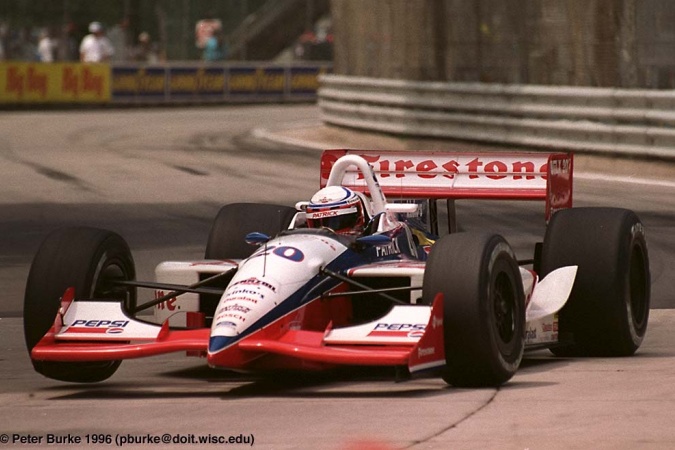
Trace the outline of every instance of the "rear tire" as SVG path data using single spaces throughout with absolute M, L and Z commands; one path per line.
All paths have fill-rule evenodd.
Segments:
M 223 206 L 215 219 L 210 232 L 205 253 L 205 259 L 244 259 L 252 254 L 255 248 L 245 242 L 245 236 L 251 232 L 261 232 L 273 236 L 288 228 L 296 212 L 294 208 L 280 205 L 247 203 L 236 203 Z
M 24 330 L 26 345 L 29 353 L 48 331 L 52 326 L 60 306 L 60 300 L 66 289 L 72 286 L 75 290 L 75 298 L 84 299 L 122 299 L 127 310 L 134 309 L 136 301 L 136 289 L 110 287 L 107 281 L 115 279 L 126 280 L 135 280 L 135 266 L 128 246 L 124 239 L 115 233 L 109 231 L 85 227 L 59 229 L 47 237 L 39 249 L 32 263 L 27 282 L 24 303 Z M 108 379 L 117 369 L 122 361 L 86 362 L 70 362 L 36 361 L 31 358 L 35 370 L 47 377 L 63 381 L 89 383 Z
M 430 305 L 437 293 L 444 293 L 444 341 L 446 360 L 443 378 L 448 384 L 459 387 L 484 387 L 501 385 L 510 379 L 518 369 L 524 353 L 525 307 L 521 276 L 513 251 L 503 237 L 497 235 L 469 232 L 446 235 L 438 240 L 432 248 L 425 270 L 423 286 L 423 300 Z
M 563 342 L 567 339 L 572 343 L 551 349 L 557 356 L 628 356 L 634 354 L 641 344 L 647 329 L 650 299 L 650 282 L 649 261 L 643 225 L 635 213 L 629 210 L 614 208 L 574 208 L 557 212 L 548 225 L 544 241 L 542 260 L 542 277 L 561 266 L 578 265 L 578 270 L 574 286 L 568 302 L 559 313 L 559 332 Z

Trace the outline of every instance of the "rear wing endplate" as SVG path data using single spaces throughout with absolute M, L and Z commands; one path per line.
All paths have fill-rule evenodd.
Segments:
M 326 187 L 332 167 L 339 158 L 349 154 L 361 156 L 373 167 L 383 193 L 389 200 L 422 198 L 437 199 L 542 200 L 546 202 L 546 221 L 558 210 L 572 207 L 573 173 L 573 155 L 569 153 L 497 153 L 424 151 L 416 152 L 335 149 L 324 151 L 321 158 L 320 185 Z M 344 174 L 342 185 L 361 192 L 368 192 L 364 177 L 355 166 Z

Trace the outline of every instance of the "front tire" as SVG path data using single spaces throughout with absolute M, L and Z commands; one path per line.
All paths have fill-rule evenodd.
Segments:
M 518 369 L 524 353 L 525 307 L 521 276 L 513 251 L 503 237 L 490 234 L 468 232 L 446 235 L 434 244 L 427 262 L 423 285 L 423 299 L 429 305 L 437 293 L 444 293 L 444 340 L 447 363 L 442 378 L 449 384 L 459 387 L 484 387 L 501 385 L 510 379 Z
M 47 237 L 39 249 L 32 263 L 27 282 L 24 303 L 24 331 L 26 344 L 29 354 L 51 327 L 60 307 L 60 298 L 68 287 L 75 288 L 75 298 L 98 299 L 118 299 L 123 301 L 127 310 L 134 309 L 136 302 L 136 289 L 114 287 L 108 282 L 114 280 L 135 280 L 135 266 L 128 246 L 124 239 L 115 233 L 109 231 L 85 227 L 77 227 L 58 230 Z M 109 378 L 117 369 L 122 361 L 86 362 L 67 362 L 39 361 L 31 359 L 35 370 L 47 377 L 63 381 L 88 383 L 102 381 Z
M 236 203 L 223 206 L 214 221 L 209 236 L 205 253 L 205 259 L 243 259 L 253 254 L 254 248 L 245 242 L 245 236 L 251 232 L 262 232 L 273 237 L 281 231 L 288 228 L 296 212 L 294 208 L 286 206 L 270 204 L 242 203 Z
M 548 225 L 544 241 L 542 256 L 542 277 L 559 267 L 570 265 L 578 265 L 576 280 L 568 302 L 559 313 L 559 333 L 564 342 L 566 338 L 572 343 L 551 349 L 557 356 L 628 356 L 634 354 L 641 344 L 646 333 L 649 313 L 650 297 L 650 279 L 649 262 L 644 227 L 635 213 L 629 210 L 614 208 L 574 208 L 557 212 Z

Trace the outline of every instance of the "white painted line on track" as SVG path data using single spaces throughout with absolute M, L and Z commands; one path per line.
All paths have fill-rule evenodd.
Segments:
M 612 182 L 630 184 L 644 185 L 669 188 L 675 189 L 675 182 L 671 181 L 640 178 L 629 176 L 621 176 L 587 172 L 574 172 L 574 179 L 579 179 L 597 181 Z

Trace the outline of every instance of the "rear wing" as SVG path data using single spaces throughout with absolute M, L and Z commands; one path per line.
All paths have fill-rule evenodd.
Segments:
M 546 204 L 545 214 L 547 222 L 556 210 L 572 207 L 573 169 L 573 155 L 568 153 L 495 153 L 426 151 L 414 152 L 336 149 L 324 151 L 321 158 L 320 184 L 322 188 L 326 186 L 332 167 L 340 157 L 351 154 L 361 156 L 373 167 L 383 193 L 389 200 L 404 199 L 488 199 L 511 200 L 543 200 Z M 356 166 L 345 172 L 342 185 L 361 192 L 368 192 L 366 181 Z

